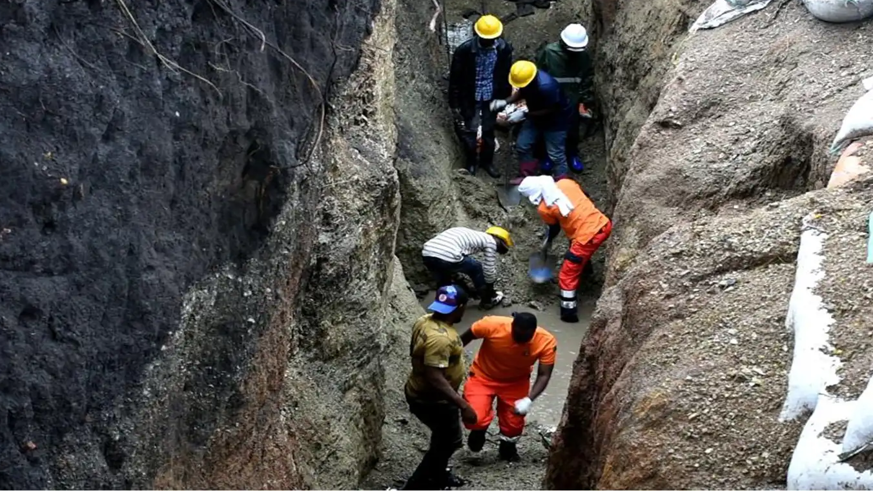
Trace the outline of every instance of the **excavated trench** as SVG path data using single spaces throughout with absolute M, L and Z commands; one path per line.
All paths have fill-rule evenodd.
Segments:
M 791 340 L 783 325 L 793 278 L 800 219 L 815 208 L 839 218 L 870 203 L 869 186 L 839 195 L 822 191 L 834 162 L 825 150 L 868 69 L 861 56 L 871 33 L 869 24 L 829 25 L 814 20 L 798 2 L 776 2 L 760 13 L 688 38 L 686 29 L 709 2 L 693 0 L 561 0 L 505 25 L 518 57 L 529 56 L 571 21 L 589 25 L 603 126 L 581 144 L 589 168 L 576 178 L 617 225 L 583 289 L 592 324 L 565 325 L 555 319 L 555 285 L 533 286 L 527 278 L 527 254 L 537 247 L 543 227 L 531 207 L 500 208 L 492 178 L 464 175 L 445 99 L 446 48 L 428 27 L 435 4 L 416 0 L 337 2 L 294 0 L 253 8 L 241 0 L 198 0 L 182 4 L 81 1 L 49 3 L 13 0 L 0 6 L 0 462 L 0 488 L 394 488 L 412 471 L 426 447 L 426 432 L 408 412 L 403 397 L 409 329 L 426 301 L 427 276 L 419 260 L 421 243 L 450 225 L 509 227 L 519 246 L 501 260 L 499 286 L 510 300 L 500 311 L 533 310 L 560 339 L 558 373 L 521 439 L 521 463 L 501 464 L 491 444 L 479 457 L 460 450 L 453 461 L 472 489 L 781 487 L 801 425 L 776 421 L 784 396 Z M 459 26 L 468 8 L 506 15 L 516 10 L 514 2 L 446 0 L 447 22 Z M 512 166 L 509 141 L 501 134 L 498 162 Z
M 472 308 L 460 327 L 464 329 L 486 314 L 508 315 L 514 311 L 534 312 L 542 324 L 555 333 L 559 343 L 558 364 L 552 383 L 529 418 L 525 435 L 520 444 L 521 462 L 508 465 L 497 460 L 496 449 L 497 434 L 496 421 L 490 431 L 489 444 L 481 454 L 473 454 L 464 448 L 456 453 L 453 463 L 456 472 L 470 482 L 463 489 L 536 489 L 541 486 L 548 452 L 548 441 L 560 421 L 574 363 L 602 284 L 605 253 L 595 255 L 594 273 L 585 278 L 579 324 L 564 324 L 558 317 L 556 285 L 534 285 L 527 276 L 528 256 L 542 240 L 543 226 L 534 209 L 525 202 L 510 209 L 501 208 L 494 187 L 503 182 L 481 173 L 473 178 L 460 170 L 463 165 L 457 152 L 435 160 L 434 165 L 449 172 L 441 176 L 442 182 L 434 182 L 427 176 L 416 176 L 412 165 L 408 171 L 401 152 L 398 156 L 401 185 L 401 228 L 398 235 L 398 253 L 407 278 L 416 290 L 422 308 L 432 299 L 428 276 L 421 270 L 420 249 L 423 241 L 445 228 L 459 225 L 482 229 L 492 224 L 508 227 L 518 245 L 510 254 L 500 259 L 498 286 L 508 297 L 503 306 L 488 313 Z M 428 432 L 407 410 L 400 391 L 390 397 L 379 461 L 362 486 L 370 490 L 400 486 L 421 458 L 427 446 Z M 503 36 L 514 45 L 516 58 L 532 58 L 540 43 L 554 41 L 563 27 L 573 21 L 587 22 L 579 2 L 558 2 L 549 10 L 535 9 L 534 14 L 507 22 Z M 603 210 L 608 211 L 606 152 L 603 133 L 596 124 L 581 146 L 587 166 L 585 171 L 575 177 Z M 463 17 L 470 9 L 481 10 L 482 4 L 451 0 L 446 2 L 449 50 L 471 35 L 472 21 Z M 424 85 L 445 94 L 446 45 L 442 43 L 431 81 L 424 82 L 398 79 L 398 94 L 403 97 L 405 85 L 417 91 Z M 451 131 L 449 119 L 407 125 L 402 111 L 398 120 L 401 146 L 406 140 L 403 133 L 410 131 L 420 140 L 428 139 L 435 123 L 441 125 L 441 131 Z M 495 164 L 506 172 L 514 172 L 516 161 L 507 132 L 498 132 L 498 149 Z M 495 15 L 504 16 L 517 10 L 513 3 L 496 0 L 484 2 L 484 8 Z M 421 34 L 415 30 L 407 41 L 402 29 L 399 33 L 398 60 L 406 60 L 406 41 L 412 42 Z M 446 114 L 444 98 L 431 106 L 431 115 Z M 407 370 L 403 367 L 388 383 L 401 387 Z M 473 358 L 478 342 L 468 348 L 468 359 Z M 405 355 L 403 344 L 398 352 L 399 357 Z M 425 186 L 442 187 L 435 192 Z M 439 31 L 432 36 L 439 39 Z

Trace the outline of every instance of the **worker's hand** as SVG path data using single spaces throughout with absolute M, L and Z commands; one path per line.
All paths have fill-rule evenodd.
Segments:
M 491 101 L 489 108 L 490 108 L 491 112 L 499 112 L 507 106 L 507 104 L 506 100 L 498 99 L 496 100 Z
M 533 401 L 528 397 L 524 398 L 516 401 L 514 405 L 515 407 L 515 413 L 521 415 L 526 415 L 529 411 L 533 403 Z
M 467 425 L 473 425 L 478 422 L 478 418 L 477 414 L 470 405 L 466 405 L 461 411 L 461 415 L 463 423 Z

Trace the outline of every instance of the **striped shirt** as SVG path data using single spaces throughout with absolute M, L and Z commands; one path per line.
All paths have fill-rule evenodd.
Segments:
M 490 235 L 482 232 L 462 227 L 455 227 L 444 231 L 424 244 L 422 252 L 422 256 L 435 258 L 452 263 L 457 263 L 473 253 L 483 252 L 482 267 L 486 283 L 493 284 L 496 280 L 497 248 L 496 239 Z

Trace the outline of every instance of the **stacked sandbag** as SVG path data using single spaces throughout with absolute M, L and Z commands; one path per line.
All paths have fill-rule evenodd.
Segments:
M 842 23 L 860 21 L 873 16 L 873 0 L 803 0 L 803 3 L 809 12 L 816 18 L 827 22 Z
M 829 191 L 826 200 L 835 200 L 829 203 L 822 202 L 804 221 L 797 261 L 796 280 L 785 322 L 793 334 L 794 352 L 785 401 L 780 420 L 787 423 L 793 421 L 804 422 L 803 429 L 792 456 L 787 477 L 787 489 L 873 489 L 873 467 L 870 460 L 873 443 L 873 390 L 871 384 L 873 353 L 869 347 L 870 321 L 873 316 L 873 304 L 868 300 L 873 291 L 865 265 L 868 237 L 862 230 L 866 229 L 873 202 L 871 188 L 858 184 L 854 188 Z
M 845 144 L 865 136 L 873 135 L 873 91 L 868 91 L 859 98 L 847 113 L 843 120 L 841 127 L 833 141 L 830 149 L 831 153 L 838 153 Z

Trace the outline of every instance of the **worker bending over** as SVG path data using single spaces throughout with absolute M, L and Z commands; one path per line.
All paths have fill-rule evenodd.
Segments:
M 586 29 L 580 24 L 575 23 L 569 25 L 561 32 L 560 41 L 545 45 L 537 54 L 536 63 L 538 68 L 547 72 L 555 78 L 573 108 L 570 114 L 566 142 L 566 155 L 569 166 L 576 172 L 583 170 L 584 165 L 578 153 L 580 121 L 583 116 L 591 118 L 590 111 L 594 103 L 593 64 L 590 56 L 586 49 L 589 40 Z
M 506 100 L 494 100 L 491 105 L 492 111 L 498 112 L 508 105 L 524 98 L 528 109 L 526 118 L 521 127 L 516 143 L 516 149 L 519 160 L 519 176 L 511 181 L 515 185 L 525 176 L 533 175 L 538 171 L 539 163 L 534 156 L 534 149 L 540 135 L 545 141 L 547 154 L 554 164 L 553 174 L 557 180 L 567 177 L 568 169 L 565 150 L 567 131 L 572 110 L 571 104 L 562 92 L 559 83 L 549 74 L 543 70 L 539 70 L 533 62 L 521 60 L 514 63 L 510 70 L 509 78 L 510 84 L 519 89 Z
M 530 313 L 515 313 L 513 317 L 497 316 L 488 316 L 474 323 L 470 329 L 462 334 L 461 339 L 465 346 L 475 339 L 483 339 L 482 344 L 474 359 L 464 390 L 463 397 L 477 413 L 478 421 L 471 423 L 465 422 L 466 428 L 471 431 L 468 437 L 468 446 L 471 451 L 478 452 L 483 448 L 487 429 L 495 414 L 493 407 L 495 398 L 497 399 L 497 414 L 500 432 L 499 457 L 511 461 L 518 459 L 516 444 L 524 429 L 525 417 L 534 402 L 547 387 L 551 377 L 556 358 L 557 343 L 553 335 L 538 325 L 536 317 Z M 530 387 L 530 376 L 536 361 L 539 361 L 538 373 L 532 389 Z
M 497 254 L 504 254 L 514 245 L 508 231 L 500 227 L 490 227 L 484 233 L 464 227 L 455 227 L 444 231 L 425 243 L 422 252 L 424 264 L 437 282 L 437 287 L 453 283 L 453 275 L 460 273 L 469 277 L 472 281 L 480 299 L 480 307 L 488 309 L 498 305 L 503 297 L 503 293 L 493 290 L 497 275 Z M 482 264 L 470 256 L 482 252 Z
M 463 481 L 450 473 L 447 467 L 451 455 L 464 444 L 459 418 L 466 424 L 475 424 L 477 417 L 472 408 L 457 392 L 465 376 L 464 348 L 453 324 L 462 321 L 468 297 L 462 289 L 454 285 L 439 288 L 435 301 L 428 307 L 433 313 L 422 316 L 414 324 L 410 346 L 412 369 L 405 386 L 405 394 L 411 412 L 431 430 L 430 445 L 421 462 L 405 485 L 403 489 L 440 489 L 462 485 Z
M 560 310 L 561 320 L 568 322 L 578 322 L 577 305 L 577 291 L 585 265 L 600 246 L 611 235 L 612 223 L 604 214 L 599 211 L 575 181 L 566 178 L 556 183 L 550 176 L 525 177 L 518 188 L 520 193 L 528 198 L 535 205 L 542 220 L 549 226 L 547 238 L 544 245 L 544 255 L 562 229 L 571 242 L 560 270 L 559 282 L 561 305 Z
M 474 25 L 475 36 L 461 44 L 453 53 L 450 71 L 449 90 L 449 104 L 455 114 L 455 119 L 461 122 L 459 132 L 464 148 L 467 170 L 475 176 L 478 162 L 490 176 L 496 178 L 501 176 L 493 166 L 495 147 L 495 128 L 497 112 L 490 109 L 491 100 L 509 97 L 511 90 L 508 80 L 513 51 L 512 46 L 500 37 L 503 31 L 503 26 L 500 20 L 491 15 L 483 15 Z M 481 125 L 482 150 L 477 155 L 477 132 Z

